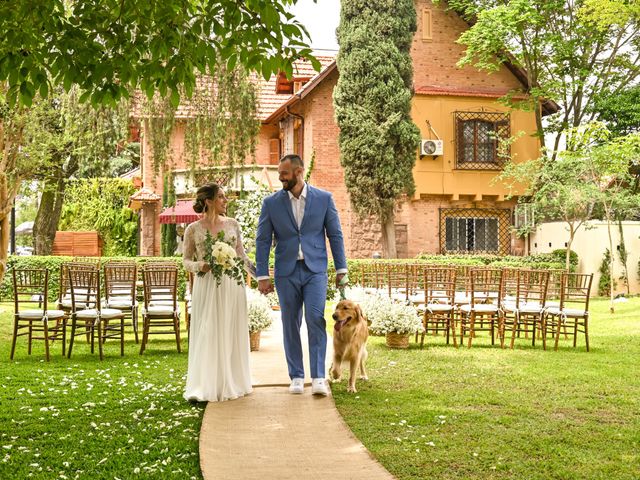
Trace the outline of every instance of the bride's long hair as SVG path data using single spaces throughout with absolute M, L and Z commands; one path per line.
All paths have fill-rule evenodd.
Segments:
M 213 183 L 208 183 L 200 187 L 199 187 L 196 193 L 196 200 L 194 201 L 193 208 L 195 212 L 200 214 L 207 212 L 207 206 L 205 200 L 209 199 L 213 201 L 216 197 L 220 188 L 219 184 Z

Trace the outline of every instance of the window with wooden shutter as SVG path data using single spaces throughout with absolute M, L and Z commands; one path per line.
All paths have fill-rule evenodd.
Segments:
M 280 155 L 280 138 L 273 138 L 269 140 L 269 163 L 272 165 L 276 165 L 279 163 Z

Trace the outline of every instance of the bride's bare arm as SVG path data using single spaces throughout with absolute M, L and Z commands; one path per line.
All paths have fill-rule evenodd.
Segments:
M 196 255 L 196 248 L 194 234 L 195 225 L 193 223 L 187 227 L 184 235 L 183 254 L 183 263 L 186 270 L 190 272 L 197 273 L 203 270 L 206 262 L 197 260 Z

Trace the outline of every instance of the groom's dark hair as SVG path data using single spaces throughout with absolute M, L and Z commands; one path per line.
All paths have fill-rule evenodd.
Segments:
M 304 163 L 302 159 L 299 155 L 295 154 L 287 154 L 280 159 L 280 163 L 287 161 L 290 161 L 294 166 L 298 166 L 304 168 Z

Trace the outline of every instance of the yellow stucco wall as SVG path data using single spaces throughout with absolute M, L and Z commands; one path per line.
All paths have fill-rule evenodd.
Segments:
M 436 95 L 415 95 L 412 101 L 412 118 L 421 131 L 421 138 L 426 139 L 436 139 L 435 134 L 428 128 L 427 119 L 444 144 L 444 155 L 437 157 L 418 157 L 414 171 L 416 190 L 415 198 L 425 195 L 451 195 L 455 200 L 457 196 L 474 196 L 477 201 L 481 201 L 483 196 L 501 201 L 509 192 L 501 181 L 492 181 L 500 171 L 467 170 L 455 170 L 455 152 L 456 146 L 454 112 L 459 111 L 475 112 L 479 111 L 500 112 L 510 112 L 510 127 L 512 137 L 519 132 L 526 132 L 511 145 L 512 160 L 519 162 L 538 158 L 540 147 L 538 139 L 532 135 L 535 131 L 535 113 L 510 109 L 499 104 L 495 98 Z

